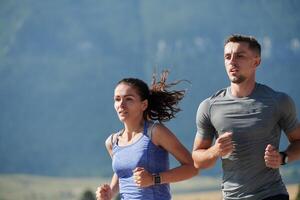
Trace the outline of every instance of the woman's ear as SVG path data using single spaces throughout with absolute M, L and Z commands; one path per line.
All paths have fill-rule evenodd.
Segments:
M 142 108 L 144 112 L 148 107 L 148 100 L 146 99 L 142 101 Z

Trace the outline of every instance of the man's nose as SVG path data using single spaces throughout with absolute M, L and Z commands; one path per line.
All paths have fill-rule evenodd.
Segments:
M 235 64 L 236 62 L 236 56 L 234 55 L 232 55 L 229 61 L 230 64 Z

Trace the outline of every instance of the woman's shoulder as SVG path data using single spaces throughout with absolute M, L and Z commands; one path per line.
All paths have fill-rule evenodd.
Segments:
M 112 146 L 116 143 L 118 135 L 120 135 L 122 133 L 123 129 L 117 132 L 111 133 L 107 138 L 105 142 L 106 147 L 110 147 L 108 148 L 112 149 Z
M 148 121 L 148 130 L 147 132 L 149 136 L 149 134 L 151 135 L 157 132 L 159 132 L 166 128 L 166 126 L 160 122 L 158 121 Z
M 160 140 L 161 137 L 163 137 L 163 135 L 168 135 L 171 131 L 168 129 L 169 128 L 162 123 L 158 122 L 149 122 L 148 131 L 147 130 L 148 135 L 151 139 L 155 141 Z

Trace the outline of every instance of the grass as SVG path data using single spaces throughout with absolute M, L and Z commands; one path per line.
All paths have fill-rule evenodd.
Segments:
M 0 175 L 0 200 L 16 200 L 14 199 L 23 200 L 79 200 L 83 193 L 88 190 L 94 192 L 98 185 L 108 182 L 110 180 L 98 177 L 88 178 L 69 178 L 51 177 L 27 175 L 16 174 L 14 175 L 4 175 Z M 172 184 L 172 188 L 173 200 L 192 200 L 221 199 L 220 185 L 220 179 L 208 177 L 200 176 L 189 180 L 178 183 Z M 297 191 L 297 184 L 292 185 L 287 185 L 291 200 L 295 198 Z
M 79 200 L 81 195 L 87 190 L 95 191 L 96 186 L 100 183 L 105 181 L 104 179 L 98 178 L 65 178 L 49 177 L 26 175 L 0 175 L 0 200 L 16 200 L 14 199 L 23 200 Z

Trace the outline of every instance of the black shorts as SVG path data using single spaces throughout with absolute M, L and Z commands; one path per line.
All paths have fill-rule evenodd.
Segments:
M 268 197 L 262 200 L 289 200 L 289 195 L 283 194 L 278 194 L 280 195 L 276 195 L 274 196 Z

